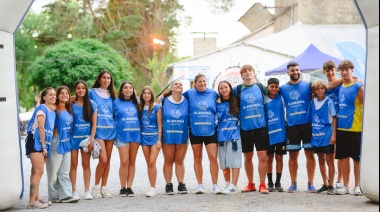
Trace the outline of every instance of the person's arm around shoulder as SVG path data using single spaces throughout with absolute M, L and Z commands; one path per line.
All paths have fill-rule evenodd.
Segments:
M 156 114 L 157 118 L 158 131 L 158 135 L 157 148 L 160 149 L 162 145 L 161 139 L 162 137 L 162 112 L 161 107 L 159 107 Z
M 329 89 L 333 89 L 339 86 L 343 83 L 343 79 L 341 78 L 336 78 L 335 80 L 328 82 L 326 82 L 326 84 L 328 88 Z

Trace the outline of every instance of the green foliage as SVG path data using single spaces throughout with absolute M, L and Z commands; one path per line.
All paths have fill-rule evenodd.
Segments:
M 112 74 L 116 88 L 123 80 L 128 80 L 133 81 L 132 74 L 129 70 L 131 65 L 126 60 L 121 57 L 119 53 L 106 44 L 103 44 L 96 40 L 88 39 L 84 39 L 82 40 L 64 41 L 46 50 L 43 56 L 38 58 L 31 66 L 29 69 L 29 85 L 34 86 L 39 90 L 40 90 L 46 87 L 57 87 L 61 85 L 65 85 L 72 89 L 76 81 L 81 79 L 87 82 L 89 87 L 93 86 L 94 81 L 101 70 L 109 70 Z

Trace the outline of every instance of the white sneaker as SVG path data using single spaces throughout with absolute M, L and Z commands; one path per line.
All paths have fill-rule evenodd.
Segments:
M 360 187 L 355 187 L 354 190 L 354 195 L 357 196 L 362 196 L 362 193 Z
M 109 192 L 105 186 L 102 186 L 101 190 L 101 194 L 103 198 L 112 198 L 113 197 L 111 193 Z
M 155 197 L 156 195 L 156 189 L 152 187 L 150 188 L 149 188 L 146 194 L 146 197 Z
M 335 189 L 337 189 L 343 187 L 343 184 L 340 182 L 336 182 L 336 186 Z
M 72 197 L 77 200 L 80 200 L 80 198 L 77 191 L 73 191 L 75 192 L 72 192 Z
M 93 198 L 102 198 L 101 190 L 100 185 L 94 185 L 94 186 L 92 190 L 92 194 Z
M 349 194 L 349 190 L 344 186 L 340 187 L 336 189 L 335 188 L 335 193 L 336 195 L 340 195 Z
M 205 192 L 205 190 L 202 184 L 199 184 L 197 190 L 196 189 L 195 194 L 204 194 Z
M 88 191 L 85 191 L 84 199 L 87 200 L 92 200 L 93 198 L 93 197 L 90 191 L 86 190 Z
M 232 184 L 230 184 L 229 187 L 224 190 L 223 189 L 223 193 L 228 194 L 234 194 L 238 192 L 239 192 L 238 187 Z
M 215 194 L 223 194 L 223 193 L 219 188 L 217 184 L 214 184 L 212 189 L 212 193 Z
M 230 182 L 226 181 L 225 180 L 225 185 L 224 190 L 228 188 L 230 186 Z

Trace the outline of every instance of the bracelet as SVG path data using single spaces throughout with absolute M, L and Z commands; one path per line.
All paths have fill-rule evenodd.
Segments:
M 159 141 L 161 141 L 161 138 L 158 138 Z

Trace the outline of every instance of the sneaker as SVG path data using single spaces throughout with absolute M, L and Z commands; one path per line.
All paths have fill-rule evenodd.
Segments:
M 340 195 L 349 194 L 349 190 L 344 186 L 340 187 L 336 189 L 335 188 L 335 193 L 336 195 Z
M 102 198 L 102 195 L 100 189 L 101 191 L 100 185 L 94 185 L 92 192 L 92 193 L 93 198 Z
M 131 188 L 127 188 L 126 190 L 128 197 L 134 197 L 135 196 L 133 190 Z
M 127 189 L 124 187 L 120 189 L 119 196 L 122 197 L 127 197 L 128 196 L 127 193 Z
M 212 193 L 215 194 L 223 194 L 223 192 L 219 189 L 218 185 L 214 184 L 212 189 Z
M 52 200 L 52 203 L 62 203 L 62 200 L 60 199 L 56 199 Z
M 328 187 L 325 185 L 324 184 L 321 188 L 316 191 L 317 193 L 321 193 L 325 191 L 328 191 Z
M 336 186 L 335 189 L 342 188 L 343 186 L 344 185 L 340 182 L 336 182 Z
M 268 194 L 269 192 L 266 187 L 265 183 L 264 182 L 260 184 L 259 188 L 259 192 L 262 194 Z
M 330 195 L 334 195 L 335 194 L 335 190 L 333 186 L 329 186 L 328 189 L 327 194 Z
M 246 187 L 245 186 L 241 192 L 251 192 L 256 191 L 255 184 L 250 182 L 249 182 Z
M 72 197 L 75 199 L 79 200 L 80 198 L 77 191 L 75 191 L 72 193 Z
M 311 193 L 316 193 L 316 191 L 315 187 L 311 184 L 308 183 L 308 192 Z
M 275 185 L 275 189 L 279 192 L 283 192 L 284 191 L 283 187 L 282 187 L 280 182 L 276 182 Z
M 230 186 L 230 182 L 226 181 L 225 180 L 225 185 L 224 190 L 228 188 Z
M 223 193 L 228 194 L 235 194 L 239 191 L 237 186 L 233 185 L 234 184 L 229 184 L 228 189 L 227 187 L 224 191 L 223 189 Z
M 288 189 L 288 193 L 295 193 L 295 192 L 297 189 L 297 183 L 293 182 L 289 188 Z
M 51 201 L 40 199 L 39 202 L 43 204 L 48 204 L 46 205 L 50 206 L 52 205 L 52 201 Z
M 152 188 L 149 188 L 146 194 L 146 197 L 155 197 L 156 196 L 156 192 L 155 188 L 151 187 Z
M 105 186 L 102 186 L 101 190 L 101 194 L 103 198 L 112 198 L 112 194 L 109 192 Z
M 88 191 L 85 191 L 85 193 L 84 197 L 85 195 L 84 199 L 87 200 L 92 200 L 93 198 L 93 197 L 90 191 L 86 190 Z
M 41 203 L 40 201 L 36 201 L 32 204 L 27 205 L 27 208 L 30 209 L 43 209 L 48 207 L 48 204 L 46 203 Z
M 205 190 L 202 184 L 200 184 L 195 192 L 195 194 L 204 194 L 205 192 Z
M 357 196 L 362 196 L 362 193 L 360 187 L 355 187 L 354 190 L 354 195 Z
M 268 182 L 268 191 L 271 192 L 275 191 L 275 190 L 273 182 Z
M 167 183 L 165 187 L 165 191 L 167 195 L 174 195 L 173 184 L 171 183 Z
M 178 193 L 181 194 L 187 194 L 188 192 L 187 188 L 186 187 L 185 183 L 181 182 L 180 182 L 178 186 Z
M 69 196 L 70 197 L 65 197 L 67 198 L 62 199 L 62 203 L 77 203 L 78 201 L 78 199 L 74 199 L 73 197 Z

